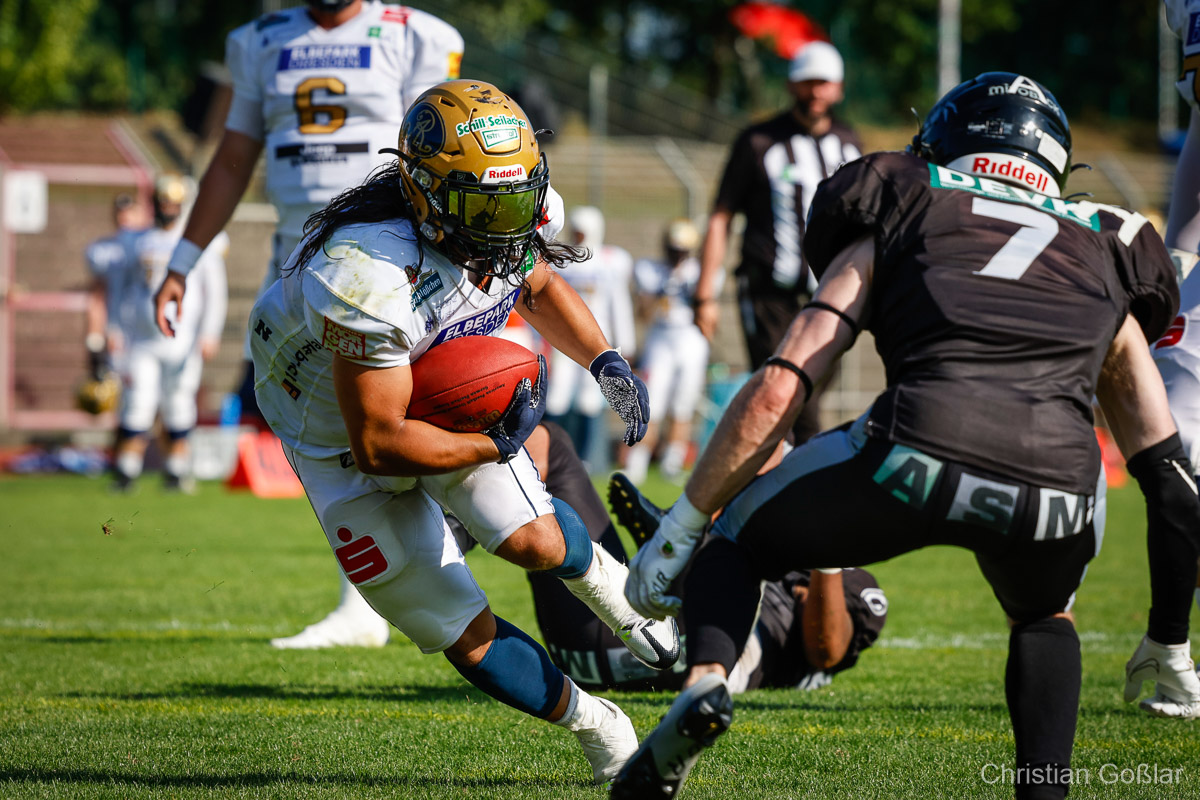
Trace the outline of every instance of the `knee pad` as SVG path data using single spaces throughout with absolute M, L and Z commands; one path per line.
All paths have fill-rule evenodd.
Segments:
M 582 520 L 572 507 L 558 498 L 552 498 L 555 517 L 563 534 L 566 547 L 566 554 L 561 565 L 545 572 L 561 579 L 570 579 L 577 578 L 585 574 L 590 566 L 594 554 L 591 540 L 586 527 Z

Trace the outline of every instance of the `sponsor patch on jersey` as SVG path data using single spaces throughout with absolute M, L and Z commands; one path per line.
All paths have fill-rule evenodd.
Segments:
M 416 280 L 412 281 L 413 285 L 410 301 L 411 309 L 415 311 L 427 300 L 443 290 L 443 282 L 440 274 L 435 271 L 431 270 L 418 276 Z
M 931 186 L 938 189 L 955 189 L 1002 200 L 1018 201 L 1071 221 L 1095 231 L 1101 230 L 1097 204 L 1070 202 L 989 178 L 967 174 L 937 164 L 929 163 Z M 974 156 L 963 156 L 968 160 Z
M 275 159 L 288 159 L 292 167 L 297 167 L 305 164 L 346 162 L 351 154 L 363 154 L 369 152 L 369 145 L 365 142 L 346 142 L 337 144 L 317 142 L 307 142 L 303 144 L 285 145 L 277 147 L 275 151 Z
M 939 460 L 921 452 L 903 445 L 894 445 L 884 461 L 873 476 L 873 480 L 883 489 L 898 499 L 917 509 L 924 507 L 943 468 L 943 463 Z
M 960 477 L 951 506 L 946 516 L 947 520 L 964 522 L 1007 534 L 1012 523 L 1021 487 L 983 478 L 963 472 Z
M 430 345 L 432 347 L 446 341 L 464 336 L 487 335 L 504 326 L 510 313 L 515 306 L 520 293 L 519 287 L 505 297 L 495 306 L 469 318 L 457 321 L 441 331 Z
M 405 139 L 409 151 L 421 158 L 427 158 L 442 152 L 446 139 L 446 129 L 442 118 L 430 103 L 421 102 L 409 111 L 404 121 Z
M 502 167 L 487 167 L 480 179 L 481 183 L 487 183 L 491 184 L 524 181 L 527 177 L 526 171 L 523 165 L 518 164 Z
M 382 30 L 380 26 L 372 26 L 368 28 L 368 38 L 380 38 Z
M 505 114 L 489 114 L 456 124 L 455 133 L 459 138 L 474 132 L 478 135 L 485 151 L 491 150 L 520 140 L 520 130 L 528 128 L 528 122 L 521 117 Z
M 1094 497 L 1087 495 L 1078 495 L 1047 488 L 1039 488 L 1038 520 L 1034 535 L 1035 540 L 1059 539 L 1081 533 L 1085 525 L 1091 522 L 1094 514 Z
M 390 7 L 385 8 L 381 16 L 381 21 L 400 24 L 407 24 L 408 19 L 411 14 L 411 10 L 406 7 Z
M 1200 13 L 1194 12 L 1189 15 L 1186 43 L 1189 47 L 1200 43 Z
M 349 329 L 333 321 L 326 317 L 322 338 L 322 345 L 327 349 L 345 358 L 361 360 L 365 355 L 366 334 Z
M 344 526 L 337 529 L 336 536 L 344 544 L 335 548 L 334 552 L 348 580 L 356 585 L 372 580 L 387 571 L 389 565 L 385 556 L 371 535 L 366 535 L 356 538 L 350 529 Z
M 308 69 L 369 69 L 371 64 L 371 45 L 329 45 L 305 45 L 281 50 L 278 61 L 277 70 L 281 71 Z

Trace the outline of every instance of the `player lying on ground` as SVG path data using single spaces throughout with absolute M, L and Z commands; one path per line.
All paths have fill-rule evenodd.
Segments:
M 730 676 L 731 692 L 768 687 L 815 689 L 829 684 L 835 674 L 855 665 L 862 651 L 874 644 L 886 620 L 888 599 L 867 570 L 803 571 L 766 584 L 757 623 Z M 585 689 L 678 690 L 683 682 L 682 665 L 670 671 L 654 671 L 629 653 L 622 641 L 564 588 L 563 583 L 543 573 L 528 573 L 538 624 L 553 662 Z M 577 510 L 592 540 L 624 564 L 625 550 L 604 505 L 566 431 L 554 423 L 542 423 L 525 443 L 551 495 Z M 609 483 L 610 502 L 617 517 L 640 547 L 656 529 L 662 512 L 642 497 L 627 479 L 618 472 Z M 461 544 L 471 542 L 456 520 L 449 519 Z M 680 627 L 681 642 L 687 633 Z
M 578 259 L 578 252 L 542 237 L 536 226 L 544 218 L 549 169 L 524 112 L 491 84 L 464 80 L 442 83 L 419 96 L 400 127 L 399 159 L 310 218 L 306 238 L 279 280 L 256 303 L 249 320 L 259 406 L 282 443 L 345 574 L 373 607 L 427 653 L 442 652 L 468 682 L 518 710 L 568 728 L 577 734 L 599 783 L 611 778 L 638 744 L 630 721 L 614 704 L 578 690 L 531 637 L 493 614 L 444 521 L 443 509 L 458 517 L 484 549 L 528 570 L 547 572 L 562 582 L 651 666 L 668 668 L 679 649 L 674 625 L 653 624 L 632 610 L 622 595 L 627 569 L 591 542 L 575 510 L 548 495 L 522 443 L 543 414 L 544 372 L 517 391 L 498 424 L 482 433 L 456 433 L 404 416 L 413 391 L 411 363 L 450 338 L 499 332 L 513 307 L 545 338 L 590 368 L 627 427 L 626 441 L 636 442 L 645 431 L 646 395 L 627 364 L 607 343 L 580 298 L 549 269 Z
M 1012 624 L 1005 687 L 1015 736 L 1017 798 L 1065 797 L 1081 681 L 1080 643 L 1068 611 L 1087 564 L 1100 548 L 1104 515 L 1103 486 L 1090 402 L 1096 394 L 1150 508 L 1150 537 L 1185 545 L 1194 564 L 1200 506 L 1146 341 L 1163 333 L 1178 303 L 1174 271 L 1164 246 L 1145 219 L 1124 209 L 1059 199 L 1070 169 L 1070 132 L 1060 105 L 1040 83 L 1013 73 L 986 73 L 951 90 L 930 112 L 908 153 L 873 154 L 843 167 L 816 192 L 804 248 L 821 281 L 813 302 L 798 314 L 775 356 L 753 375 L 726 412 L 681 497 L 632 564 L 626 592 L 634 607 L 653 617 L 677 613 L 680 603 L 666 591 L 694 552 L 685 591 L 689 670 L 685 689 L 614 782 L 613 797 L 674 797 L 701 751 L 730 726 L 732 711 L 726 680 L 752 627 L 761 583 L 794 569 L 864 565 L 937 543 L 970 548 Z M 777 469 L 754 477 L 820 381 L 863 326 L 871 331 L 887 371 L 888 387 L 854 425 L 826 432 L 790 452 Z M 702 546 L 700 538 L 717 508 L 724 509 Z

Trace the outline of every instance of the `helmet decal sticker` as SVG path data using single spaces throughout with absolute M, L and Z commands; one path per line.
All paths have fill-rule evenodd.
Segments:
M 407 123 L 407 144 L 413 154 L 422 158 L 434 156 L 443 150 L 446 140 L 446 131 L 442 118 L 429 103 L 421 103 L 409 112 Z

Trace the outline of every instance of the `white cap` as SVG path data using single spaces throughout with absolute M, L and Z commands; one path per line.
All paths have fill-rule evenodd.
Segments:
M 579 244 L 590 249 L 595 249 L 602 246 L 605 233 L 605 221 L 601 210 L 593 206 L 579 206 L 572 209 L 568 216 L 568 225 L 572 231 L 579 234 L 581 238 Z
M 843 60 L 836 48 L 830 43 L 822 41 L 813 41 L 800 49 L 794 57 L 789 67 L 788 80 L 794 82 L 813 80 L 822 80 L 832 82 L 842 82 L 844 78 L 844 67 Z

